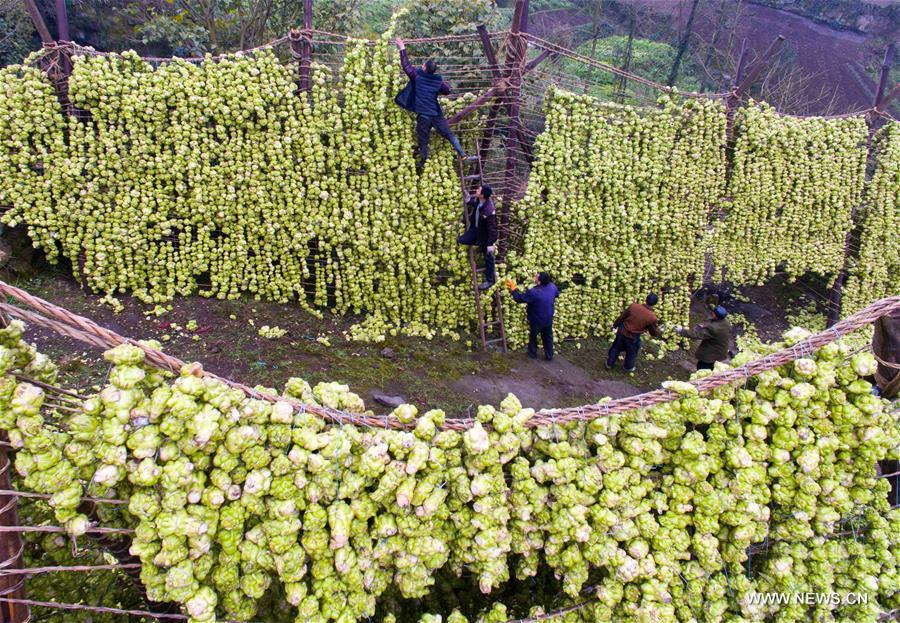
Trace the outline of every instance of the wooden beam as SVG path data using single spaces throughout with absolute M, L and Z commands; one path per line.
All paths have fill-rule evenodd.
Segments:
M 477 109 L 483 105 L 489 100 L 503 91 L 499 87 L 495 86 L 487 90 L 474 101 L 457 113 L 448 120 L 449 125 L 455 125 L 473 113 Z
M 477 32 L 481 41 L 484 52 L 489 64 L 489 68 L 495 81 L 502 79 L 499 65 L 493 45 L 486 27 L 483 23 L 477 26 Z
M 734 93 L 734 97 L 739 98 L 754 84 L 770 60 L 781 46 L 785 40 L 784 36 L 779 34 L 768 47 L 759 60 L 750 71 L 749 75 L 739 84 Z
M 0 559 L 3 563 L 3 568 L 22 569 L 24 561 L 21 533 L 15 532 L 5 532 L 0 535 Z M 11 599 L 25 599 L 25 575 L 1 574 L 0 579 L 0 594 Z M 17 603 L 4 602 L 0 604 L 0 621 L 7 623 L 26 623 L 31 617 L 29 606 Z M 0 526 L 15 526 L 19 524 L 16 495 L 0 495 Z M 5 444 L 8 440 L 6 433 L 2 431 L 0 438 L 4 443 L 0 447 L 0 490 L 12 490 L 9 472 L 11 463 Z
M 742 40 L 738 63 L 735 76 L 733 83 L 735 87 L 740 84 L 743 78 L 746 67 L 746 63 L 748 52 L 746 47 L 748 39 L 744 38 Z
M 303 9 L 304 22 L 303 33 L 300 42 L 300 61 L 298 86 L 300 91 L 305 92 L 310 89 L 310 78 L 312 51 L 311 43 L 312 15 L 312 0 L 304 0 Z
M 25 6 L 38 33 L 41 39 L 42 43 L 46 44 L 53 43 L 54 41 L 36 4 L 35 0 L 24 0 Z
M 510 121 L 507 136 L 507 156 L 504 174 L 504 196 L 499 215 L 498 224 L 501 234 L 499 241 L 499 257 L 505 258 L 513 189 L 519 155 L 522 150 L 520 138 L 522 134 L 520 117 L 521 99 L 521 82 L 524 68 L 527 45 L 522 33 L 527 31 L 529 0 L 516 0 L 506 59 L 506 74 L 509 85 L 505 94 L 505 99 L 508 109 Z
M 523 75 L 529 73 L 545 60 L 551 56 L 555 56 L 557 53 L 545 49 L 536 57 L 523 66 Z
M 56 0 L 56 11 L 58 35 L 58 41 L 65 42 L 71 41 L 69 29 L 69 25 L 66 0 Z
M 878 108 L 884 99 L 884 95 L 893 61 L 895 49 L 895 44 L 892 43 L 887 46 L 881 69 L 881 74 L 873 105 L 874 108 Z
M 886 96 L 880 101 L 878 106 L 879 110 L 884 110 L 884 108 L 888 107 L 894 98 L 895 99 L 900 93 L 900 83 L 897 83 L 888 95 Z

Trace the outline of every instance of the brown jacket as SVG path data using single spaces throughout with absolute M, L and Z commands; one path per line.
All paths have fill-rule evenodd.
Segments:
M 653 337 L 662 338 L 662 333 L 657 326 L 658 319 L 651 307 L 643 304 L 634 303 L 629 306 L 618 318 L 614 323 L 613 327 L 618 327 L 625 337 L 632 339 L 648 331 Z

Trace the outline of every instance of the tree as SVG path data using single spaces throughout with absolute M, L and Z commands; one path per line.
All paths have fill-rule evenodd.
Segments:
M 445 35 L 473 34 L 479 24 L 485 24 L 490 31 L 501 27 L 502 16 L 493 0 L 400 0 L 397 4 L 399 15 L 397 29 L 397 33 L 406 38 L 433 37 Z M 417 47 L 412 51 L 418 54 L 441 57 L 447 63 L 471 63 L 484 58 L 478 41 L 462 43 L 436 43 Z
M 699 3 L 699 0 L 693 0 L 686 26 L 678 45 L 677 52 L 665 84 L 670 86 L 674 85 L 677 77 L 681 61 L 688 47 L 692 33 L 694 21 Z
M 28 53 L 36 48 L 34 41 L 34 29 L 29 17 L 23 6 L 22 0 L 0 0 L 0 66 L 21 62 Z

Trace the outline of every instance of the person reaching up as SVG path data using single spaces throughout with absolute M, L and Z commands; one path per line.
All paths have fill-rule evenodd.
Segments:
M 460 157 L 467 160 L 474 160 L 475 156 L 468 156 L 463 150 L 459 140 L 452 131 L 444 115 L 438 99 L 439 95 L 448 95 L 451 91 L 449 84 L 437 72 L 437 62 L 433 59 L 426 60 L 420 67 L 416 68 L 409 62 L 404 41 L 398 36 L 395 41 L 399 51 L 401 67 L 410 80 L 396 97 L 395 102 L 401 107 L 417 114 L 416 130 L 418 146 L 417 167 L 421 170 L 429 155 L 429 144 L 430 132 L 433 128 L 450 143 Z

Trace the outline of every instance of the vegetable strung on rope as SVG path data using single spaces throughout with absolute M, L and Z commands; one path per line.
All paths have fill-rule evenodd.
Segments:
M 193 293 L 225 299 L 247 294 L 280 302 L 295 300 L 315 315 L 330 306 L 339 313 L 367 313 L 366 321 L 349 332 L 354 339 L 371 340 L 390 333 L 455 336 L 474 319 L 464 250 L 456 244 L 460 213 L 458 181 L 451 147 L 437 136 L 426 170 L 417 177 L 413 156 L 414 118 L 392 102 L 403 81 L 387 32 L 373 47 L 366 41 L 348 42 L 337 86 L 327 66 L 312 66 L 312 103 L 295 95 L 294 70 L 268 50 L 194 63 L 177 60 L 154 67 L 131 52 L 110 56 L 76 56 L 68 90 L 73 104 L 91 114 L 89 120 L 64 119 L 50 82 L 37 69 L 14 67 L 0 72 L 0 204 L 12 206 L 3 218 L 6 225 L 28 224 L 31 239 L 53 262 L 61 255 L 70 260 L 77 277 L 120 309 L 114 295 L 129 292 L 150 305 Z M 449 113 L 474 99 L 467 95 L 445 105 Z M 262 337 L 277 337 L 278 329 L 269 327 Z
M 738 283 L 761 283 L 781 268 L 793 279 L 811 271 L 824 276 L 836 274 L 844 262 L 846 234 L 851 227 L 851 212 L 860 202 L 865 173 L 867 127 L 863 116 L 837 119 L 783 117 L 766 103 L 752 103 L 737 112 L 735 122 L 735 164 L 727 194 L 731 199 L 725 217 L 712 238 L 716 263 L 727 268 L 729 278 Z
M 659 98 L 659 108 L 643 110 L 609 103 L 551 88 L 547 98 L 546 127 L 535 143 L 536 158 L 524 198 L 516 207 L 516 216 L 523 222 L 525 232 L 522 253 L 510 253 L 509 272 L 524 281 L 540 270 L 547 270 L 562 287 L 554 327 L 564 336 L 581 337 L 604 332 L 627 304 L 644 298 L 648 291 L 665 291 L 657 311 L 666 322 L 687 324 L 691 294 L 687 285 L 693 276 L 704 274 L 704 236 L 709 208 L 724 191 L 724 109 L 719 102 L 692 99 L 681 102 L 677 96 Z M 528 331 L 522 314 L 510 310 L 508 333 L 516 343 L 523 343 Z
M 897 204 L 900 190 L 900 125 L 890 120 L 873 138 L 873 150 L 876 156 L 873 178 L 866 186 L 858 220 L 862 223 L 859 244 L 859 252 L 850 265 L 849 275 L 842 299 L 842 311 L 845 316 L 862 309 L 868 300 L 900 292 L 900 238 L 894 233 L 900 229 L 900 209 Z
M 750 602 L 749 594 L 771 590 L 865 591 L 870 604 L 841 604 L 832 611 L 837 620 L 875 621 L 879 612 L 897 607 L 898 512 L 887 503 L 888 480 L 875 477 L 874 463 L 896 452 L 900 421 L 862 378 L 872 372 L 875 359 L 840 342 L 739 384 L 701 395 L 684 382 L 667 385 L 681 397 L 650 409 L 571 423 L 528 427 L 534 413 L 510 395 L 497 407 L 479 406 L 473 427 L 464 432 L 440 430 L 446 415 L 404 404 L 392 414 L 413 426 L 409 431 L 332 426 L 287 402 L 258 401 L 204 376 L 196 363 L 172 377 L 146 366 L 144 350 L 127 344 L 105 353 L 113 367 L 103 391 L 84 400 L 80 413 L 53 414 L 38 388 L 11 375 L 40 359 L 23 340 L 20 322 L 0 331 L 0 420 L 16 448 L 15 468 L 24 485 L 52 496 L 50 509 L 75 537 L 90 526 L 75 510 L 84 492 L 129 500 L 127 511 L 104 511 L 103 525 L 133 528 L 131 552 L 142 561 L 141 578 L 151 601 L 176 601 L 196 623 L 209 623 L 219 617 L 241 620 L 353 621 L 375 616 L 377 604 L 397 598 L 426 601 L 445 588 L 435 583 L 438 571 L 458 578 L 461 594 L 504 595 L 489 608 L 449 601 L 482 621 L 498 621 L 594 600 L 567 615 L 585 623 L 757 619 L 777 613 Z M 283 396 L 354 413 L 365 413 L 365 403 L 344 385 L 289 380 Z M 523 594 L 508 602 L 507 580 L 534 581 L 555 575 L 554 590 Z M 735 366 L 808 337 L 798 328 L 785 334 L 784 341 L 736 356 Z M 778 608 L 777 621 L 807 621 L 816 608 Z M 44 361 L 45 380 L 53 380 L 53 367 Z M 462 622 L 461 611 L 447 617 Z

